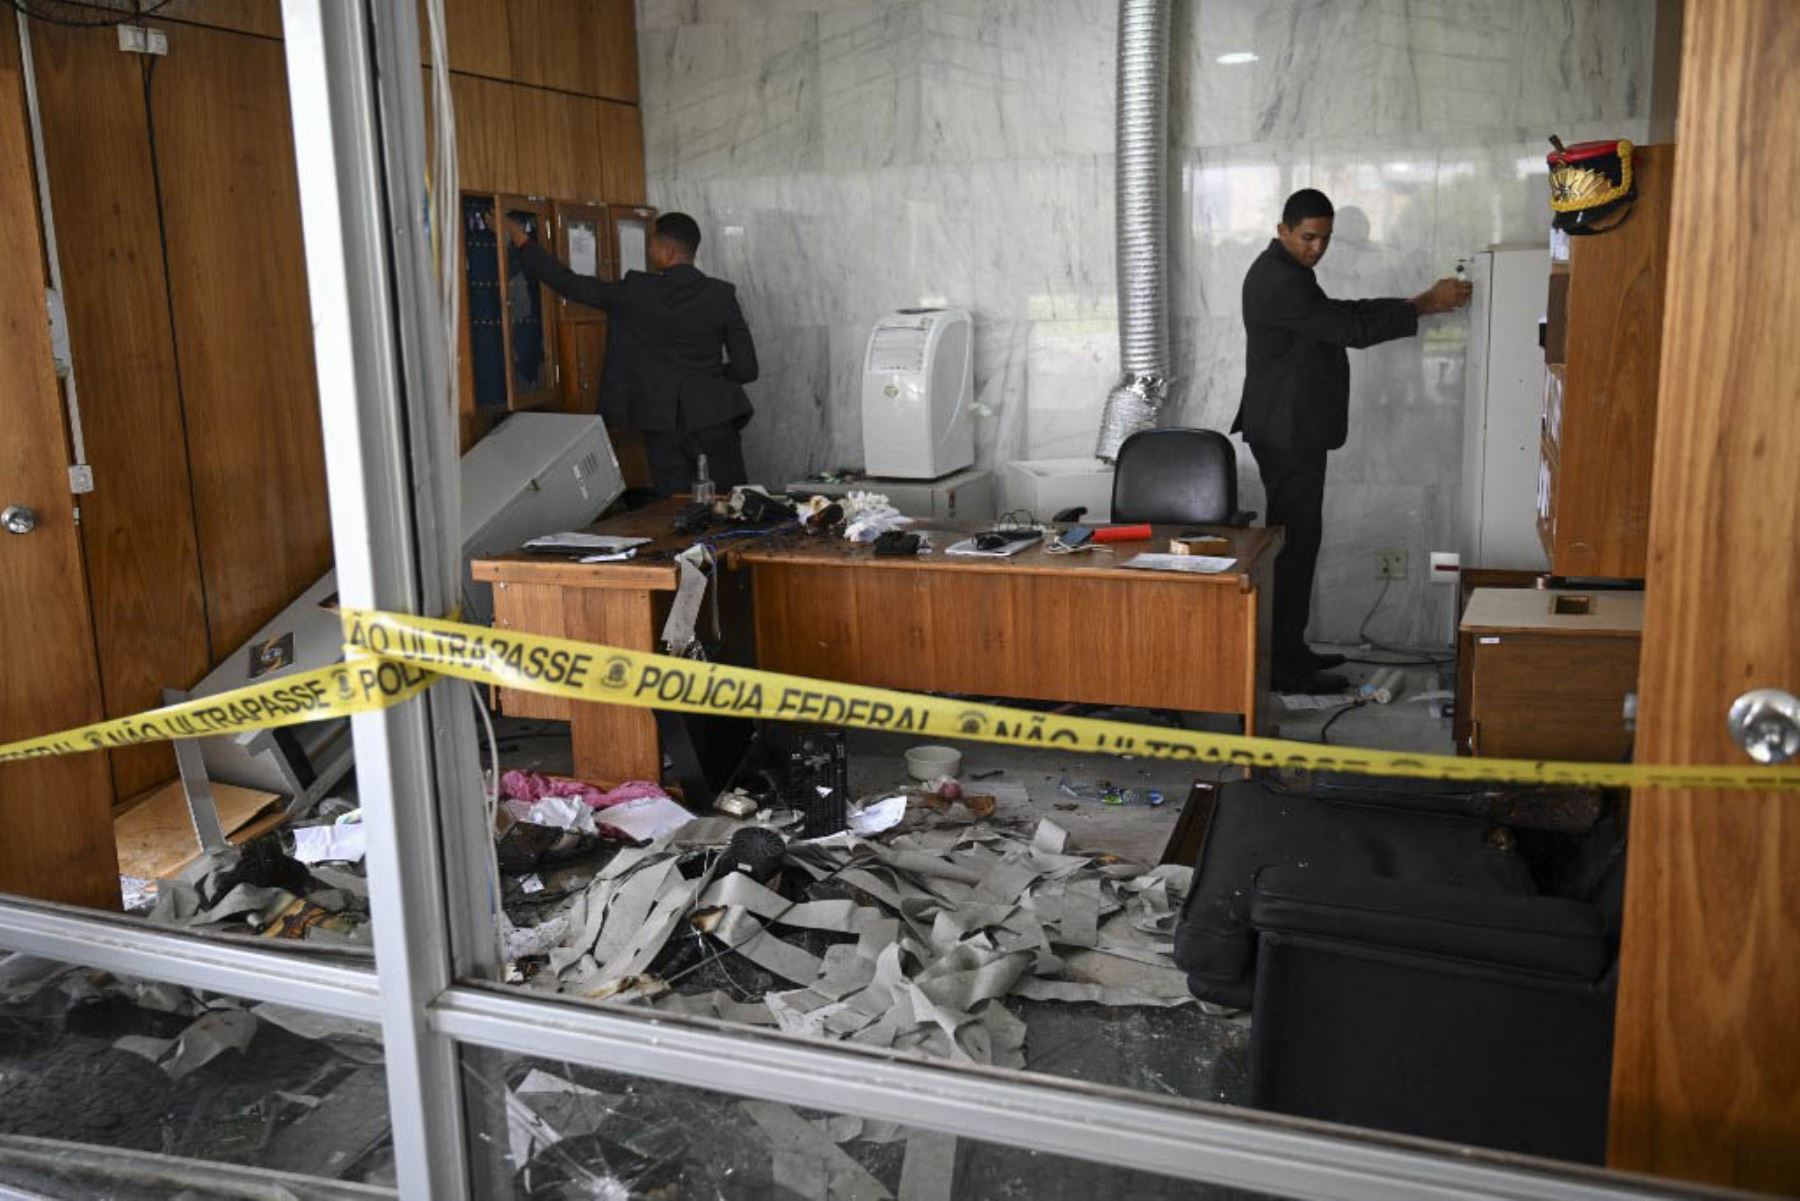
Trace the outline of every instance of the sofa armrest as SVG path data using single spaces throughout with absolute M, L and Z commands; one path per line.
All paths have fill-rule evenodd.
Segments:
M 1364 875 L 1337 875 L 1313 869 L 1271 865 L 1257 875 L 1251 915 L 1252 928 L 1304 934 L 1396 948 L 1592 981 L 1605 972 L 1610 951 L 1601 914 L 1593 905 L 1558 898 L 1480 894 L 1452 887 L 1419 885 Z

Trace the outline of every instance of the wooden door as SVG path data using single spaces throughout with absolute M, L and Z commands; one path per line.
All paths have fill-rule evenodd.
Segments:
M 1800 98 L 1793 67 L 1800 58 L 1800 7 L 1791 0 L 1713 0 L 1686 6 L 1647 581 L 1638 759 L 1650 763 L 1749 763 L 1725 730 L 1728 705 L 1744 690 L 1765 685 L 1800 694 L 1800 414 L 1800 359 L 1791 346 L 1800 322 Z M 1800 1188 L 1800 795 L 1649 789 L 1633 796 L 1608 1155 L 1616 1167 L 1787 1194 Z
M 113 28 L 72 28 L 35 20 L 30 24 L 51 196 L 56 218 L 72 354 L 78 378 L 86 448 L 95 472 L 95 491 L 82 498 L 83 540 L 107 716 L 123 716 L 159 705 L 163 688 L 192 686 L 211 665 L 186 437 L 147 117 L 144 56 L 120 53 Z M 123 802 L 176 776 L 173 754 L 166 745 L 154 744 L 111 752 L 117 797 Z M 234 252 L 228 243 L 213 246 L 213 270 L 228 270 Z M 245 392 L 253 395 L 261 383 L 250 379 Z
M 103 713 L 92 621 L 82 567 L 75 508 L 69 488 L 66 431 L 52 360 L 44 299 L 46 282 L 38 236 L 37 207 L 20 74 L 0 68 L 0 210 L 12 215 L 0 228 L 0 322 L 6 332 L 7 353 L 0 357 L 0 395 L 6 398 L 6 421 L 0 421 L 0 506 L 24 506 L 36 513 L 37 527 L 26 534 L 0 534 L 0 743 L 101 720 Z M 111 817 L 113 793 L 106 754 L 92 753 L 0 766 L 0 891 L 70 903 L 119 908 L 119 887 Z

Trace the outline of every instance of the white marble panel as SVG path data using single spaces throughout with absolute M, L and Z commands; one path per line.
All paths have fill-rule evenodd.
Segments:
M 940 177 L 963 171 L 967 232 L 975 300 L 982 313 L 992 319 L 1058 320 L 1113 313 L 1116 309 L 1112 159 L 1083 156 L 1008 162 L 984 162 L 938 170 Z
M 1655 5 L 1638 0 L 1519 0 L 1520 72 L 1513 122 L 1575 141 L 1557 126 L 1579 121 L 1613 122 L 1648 118 Z
M 1261 141 L 1366 136 L 1376 132 L 1377 103 L 1383 52 L 1379 37 L 1384 0 L 1276 0 L 1255 6 L 1252 50 L 1258 61 L 1248 65 L 1253 87 L 1250 140 Z
M 1172 164 L 1172 211 L 1176 216 L 1171 229 L 1171 313 L 1177 318 L 1192 315 L 1239 316 L 1243 277 L 1274 235 L 1286 196 L 1312 182 L 1311 148 L 1304 142 L 1226 147 L 1186 153 Z
M 978 465 L 989 466 L 1027 457 L 1028 409 L 1028 369 L 1031 323 L 978 320 L 976 325 L 974 379 L 976 410 L 976 451 Z
M 1117 380 L 1119 368 L 1117 325 L 1110 321 L 1085 321 L 1038 321 L 1031 323 L 1026 350 L 1026 387 L 1028 411 L 1025 435 L 1026 457 L 1034 459 L 1092 455 L 1107 392 Z
M 1380 20 L 1380 60 L 1377 77 L 1375 134 L 1387 136 L 1422 131 L 1442 131 L 1489 127 L 1503 120 L 1517 92 L 1520 68 L 1517 25 L 1520 7 L 1511 0 L 1408 0 L 1384 8 Z
M 918 0 L 861 5 L 821 14 L 819 23 L 820 99 L 822 111 L 822 168 L 829 171 L 912 165 L 921 161 L 922 108 L 921 93 L 924 18 Z
M 743 432 L 744 451 L 750 480 L 775 487 L 832 465 L 832 426 L 836 416 L 830 385 L 828 330 L 821 326 L 777 327 L 753 328 L 759 352 L 760 378 L 746 388 L 757 411 Z
M 1172 146 L 1184 148 L 1248 143 L 1257 137 L 1258 96 L 1265 70 L 1260 57 L 1267 44 L 1258 42 L 1258 13 L 1265 7 L 1262 0 L 1207 0 L 1199 3 L 1175 4 L 1171 16 L 1170 128 Z
M 1368 632 L 1376 640 L 1402 646 L 1446 646 L 1449 641 L 1449 615 L 1455 589 L 1427 582 L 1428 551 L 1454 548 L 1456 489 L 1435 486 L 1334 483 L 1328 478 L 1325 507 L 1325 529 L 1316 578 L 1309 635 L 1315 640 L 1354 642 L 1362 620 L 1374 609 Z M 1375 571 L 1378 550 L 1401 549 L 1408 551 L 1409 577 L 1390 585 L 1378 608 L 1374 607 L 1383 586 Z
M 924 134 L 921 149 L 929 161 L 946 162 L 1026 159 L 1054 155 L 1110 153 L 1113 148 L 1117 0 L 925 0 L 921 96 Z
M 655 179 L 699 178 L 805 170 L 818 164 L 822 153 L 819 83 L 818 16 L 804 15 L 757 21 L 689 25 L 645 31 L 639 38 L 641 88 L 648 173 Z

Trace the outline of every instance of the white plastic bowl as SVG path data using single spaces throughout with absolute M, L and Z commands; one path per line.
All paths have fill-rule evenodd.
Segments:
M 962 752 L 954 748 L 938 745 L 923 745 L 905 751 L 905 759 L 909 775 L 918 780 L 928 782 L 935 781 L 945 777 L 955 777 L 961 769 Z

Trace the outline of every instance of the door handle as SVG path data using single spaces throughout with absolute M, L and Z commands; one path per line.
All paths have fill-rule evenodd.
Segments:
M 11 505 L 0 511 L 0 524 L 7 532 L 17 535 L 27 534 L 35 530 L 38 522 L 38 514 L 27 506 Z
M 1751 758 L 1760 764 L 1777 765 L 1791 762 L 1800 751 L 1800 702 L 1791 694 L 1778 689 L 1764 688 L 1749 691 L 1738 697 L 1729 710 L 1727 724 L 1732 737 Z

